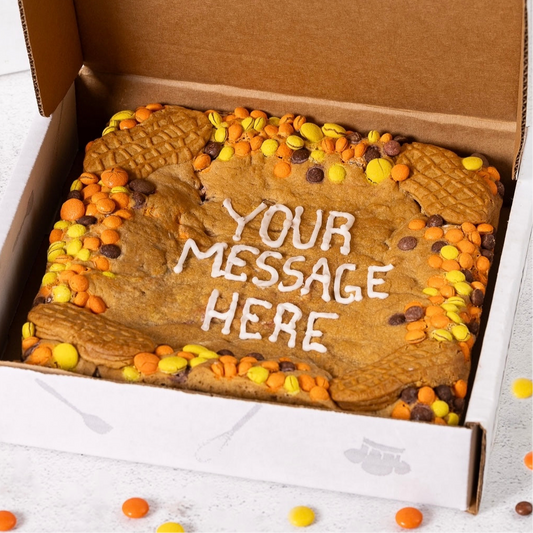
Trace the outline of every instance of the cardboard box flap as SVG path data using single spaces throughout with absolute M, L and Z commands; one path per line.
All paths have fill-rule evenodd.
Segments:
M 37 0 L 19 0 L 21 18 L 39 110 L 41 115 L 48 116 L 53 112 L 67 93 L 82 65 L 82 56 L 77 27 L 75 11 L 71 0 L 51 0 L 44 2 Z
M 207 0 L 195 6 L 186 0 L 138 2 L 134 0 L 86 2 L 75 0 L 85 64 L 95 71 L 143 75 L 157 78 L 234 86 L 242 88 L 410 110 L 480 117 L 506 121 L 517 121 L 522 64 L 524 0 L 505 2 L 477 0 L 466 3 L 459 0 L 444 3 L 412 1 L 383 4 L 364 1 L 249 3 L 238 0 Z

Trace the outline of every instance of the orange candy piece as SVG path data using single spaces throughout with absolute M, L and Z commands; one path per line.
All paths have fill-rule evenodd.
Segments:
M 426 221 L 422 219 L 414 219 L 409 222 L 408 227 L 409 229 L 414 230 L 420 230 L 426 227 Z
M 459 229 L 454 228 L 456 229 L 451 229 L 446 232 L 445 237 L 447 241 L 454 244 L 459 242 L 463 240 L 464 236 L 463 232 Z
M 396 514 L 395 519 L 397 524 L 401 527 L 405 529 L 414 529 L 419 527 L 423 520 L 423 515 L 420 510 L 412 507 L 406 507 L 399 510 Z
M 123 513 L 128 517 L 136 519 L 144 517 L 148 513 L 150 508 L 148 503 L 144 499 L 140 498 L 130 498 L 123 503 L 122 508 Z
M 527 453 L 524 458 L 524 464 L 527 465 L 525 466 L 531 470 L 533 469 L 533 451 L 532 453 L 531 451 Z
M 399 402 L 394 408 L 391 414 L 391 417 L 395 419 L 408 420 L 410 420 L 410 410 L 408 406 L 405 402 Z
M 434 390 L 430 387 L 429 386 L 425 386 L 421 388 L 420 388 L 418 392 L 418 400 L 422 403 L 429 405 L 430 405 L 435 401 L 436 397 Z
M 434 227 L 429 227 L 426 231 L 424 235 L 424 238 L 428 240 L 435 240 L 439 239 L 443 236 L 444 232 L 441 228 L 437 226 L 432 226 Z
M 76 292 L 82 292 L 86 291 L 89 287 L 89 281 L 87 277 L 79 274 L 75 274 L 71 276 L 68 282 L 71 289 Z
M 0 510 L 0 531 L 5 532 L 10 531 L 16 527 L 17 519 L 15 515 L 9 511 L 5 510 Z
M 86 305 L 93 313 L 98 314 L 105 312 L 105 310 L 108 308 L 102 298 L 98 296 L 90 295 L 87 301 Z
M 134 366 L 142 373 L 146 375 L 150 375 L 156 372 L 158 368 L 159 360 L 160 360 L 158 356 L 152 353 L 142 352 L 135 355 L 134 360 Z
M 463 380 L 458 380 L 453 386 L 454 392 L 456 396 L 460 398 L 464 398 L 466 396 L 467 392 L 467 383 Z
M 328 392 L 326 388 L 318 385 L 314 387 L 309 391 L 309 396 L 312 401 L 324 401 L 329 400 L 330 397 Z
M 285 178 L 289 176 L 291 172 L 291 165 L 288 163 L 284 161 L 280 161 L 275 165 L 274 169 L 274 173 L 276 177 L 281 178 Z
M 406 180 L 409 176 L 410 170 L 408 166 L 403 164 L 397 164 L 392 167 L 391 172 L 391 176 L 393 180 L 398 181 L 402 181 Z
M 119 186 L 125 186 L 128 182 L 129 178 L 127 172 L 123 169 L 119 167 L 115 167 L 103 171 L 101 175 L 101 180 L 107 188 L 111 188 Z
M 85 215 L 85 206 L 82 201 L 75 198 L 72 198 L 63 203 L 60 213 L 61 219 L 69 221 L 74 221 L 80 218 Z

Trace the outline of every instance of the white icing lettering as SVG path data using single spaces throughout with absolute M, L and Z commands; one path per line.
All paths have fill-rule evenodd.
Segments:
M 341 282 L 344 271 L 356 271 L 356 265 L 348 263 L 347 264 L 343 264 L 338 267 L 335 274 L 334 287 L 334 297 L 336 302 L 344 304 L 349 304 L 355 301 L 360 301 L 363 299 L 361 288 L 357 286 L 347 285 L 344 289 L 346 293 L 353 293 L 346 297 L 341 296 Z
M 224 273 L 224 277 L 229 280 L 235 281 L 239 281 L 243 282 L 247 280 L 247 276 L 244 272 L 238 275 L 232 273 L 233 266 L 244 267 L 246 266 L 246 261 L 236 255 L 243 251 L 247 251 L 255 255 L 259 255 L 259 251 L 257 248 L 245 245 L 234 245 L 231 250 L 229 255 L 227 259 L 226 266 Z
M 233 209 L 231 200 L 228 198 L 224 200 L 223 205 L 227 210 L 229 214 L 237 223 L 237 228 L 233 237 L 233 241 L 238 241 L 241 239 L 242 233 L 246 224 L 252 220 L 262 211 L 268 206 L 263 202 L 253 211 L 245 217 L 243 217 L 240 215 Z
M 272 251 L 264 251 L 258 258 L 256 262 L 257 267 L 270 273 L 270 280 L 261 280 L 257 277 L 252 278 L 252 283 L 261 288 L 269 287 L 275 284 L 279 279 L 279 274 L 277 270 L 273 267 L 264 263 L 268 257 L 274 257 L 277 259 L 282 259 L 282 254 L 278 252 Z
M 350 247 L 351 235 L 349 231 L 355 220 L 355 218 L 351 213 L 332 211 L 329 214 L 323 239 L 321 246 L 321 250 L 325 251 L 329 250 L 331 246 L 331 238 L 333 234 L 338 234 L 344 236 L 344 244 L 341 246 L 340 251 L 342 255 L 348 255 L 350 251 Z M 334 227 L 335 219 L 341 217 L 345 218 L 348 221 L 344 224 L 341 224 L 338 228 Z
M 252 305 L 256 305 L 261 306 L 267 309 L 272 309 L 272 304 L 267 301 L 254 298 L 247 298 L 243 309 L 243 313 L 241 319 L 241 324 L 240 329 L 239 338 L 243 340 L 254 339 L 261 339 L 262 337 L 259 332 L 251 333 L 247 331 L 247 326 L 248 322 L 256 323 L 259 322 L 259 318 L 256 314 L 251 312 L 250 309 Z
M 193 239 L 188 239 L 184 244 L 180 258 L 173 271 L 178 274 L 182 272 L 184 263 L 186 261 L 189 250 L 191 250 L 197 259 L 203 260 L 212 256 L 215 255 L 215 259 L 212 268 L 211 277 L 215 278 L 224 276 L 224 272 L 220 269 L 223 259 L 223 252 L 229 246 L 225 243 L 217 243 L 212 246 L 205 252 L 200 252 L 196 243 Z
M 392 264 L 384 266 L 372 266 L 368 267 L 367 284 L 367 290 L 369 298 L 375 298 L 384 299 L 388 297 L 388 293 L 374 291 L 373 287 L 385 283 L 385 279 L 376 279 L 373 277 L 376 272 L 388 272 L 394 268 Z
M 264 215 L 263 218 L 260 229 L 259 234 L 264 244 L 272 248 L 278 248 L 282 246 L 293 221 L 293 215 L 291 210 L 287 207 L 281 204 L 275 204 L 268 209 Z M 272 240 L 268 234 L 268 230 L 273 216 L 277 211 L 285 213 L 285 219 L 283 223 L 283 227 L 278 238 L 276 240 Z
M 329 313 L 311 312 L 308 317 L 306 333 L 303 341 L 302 348 L 305 351 L 316 351 L 322 353 L 327 352 L 327 348 L 323 345 L 317 342 L 311 342 L 312 337 L 323 337 L 323 331 L 313 329 L 315 321 L 320 318 L 331 319 L 338 319 L 339 315 L 336 313 Z
M 299 271 L 290 268 L 293 262 L 305 262 L 305 256 L 295 256 L 297 257 L 288 258 L 283 267 L 283 272 L 288 275 L 296 277 L 297 281 L 293 285 L 285 286 L 282 281 L 278 286 L 278 289 L 282 292 L 288 292 L 296 290 L 302 286 L 304 282 L 304 278 L 303 274 Z
M 320 228 L 322 224 L 322 218 L 323 210 L 317 210 L 316 215 L 317 215 L 314 229 L 310 238 L 308 242 L 304 245 L 301 241 L 301 234 L 300 230 L 301 220 L 301 216 L 305 208 L 298 206 L 295 210 L 295 215 L 292 223 L 293 233 L 293 246 L 297 249 L 310 249 L 315 245 Z
M 230 333 L 231 324 L 235 316 L 239 295 L 238 293 L 233 293 L 232 300 L 228 312 L 217 312 L 215 309 L 218 298 L 220 294 L 218 290 L 214 289 L 211 294 L 207 305 L 203 324 L 201 327 L 202 330 L 207 331 L 210 329 L 211 319 L 216 318 L 225 321 L 223 329 L 221 330 L 222 334 L 227 335 Z
M 323 284 L 322 299 L 328 303 L 331 299 L 329 288 L 331 280 L 331 276 L 328 263 L 326 258 L 322 257 L 317 261 L 313 267 L 312 274 L 307 279 L 304 286 L 300 291 L 302 295 L 308 294 L 310 291 L 310 287 L 314 280 Z M 318 274 L 320 270 L 322 270 L 322 274 Z
M 270 336 L 268 340 L 271 342 L 276 342 L 281 331 L 288 333 L 290 337 L 288 344 L 288 348 L 294 348 L 296 344 L 296 322 L 302 318 L 303 314 L 301 310 L 295 305 L 291 303 L 282 303 L 277 305 L 276 312 L 274 319 L 275 328 L 273 333 Z M 286 311 L 291 312 L 293 315 L 288 323 L 283 323 L 283 315 Z

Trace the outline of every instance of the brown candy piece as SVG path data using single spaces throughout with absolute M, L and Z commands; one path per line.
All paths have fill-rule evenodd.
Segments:
M 319 183 L 323 181 L 324 179 L 324 172 L 322 168 L 317 166 L 315 166 L 308 169 L 306 175 L 306 180 L 311 183 Z
M 444 241 L 437 241 L 432 245 L 431 250 L 432 252 L 436 254 L 440 253 L 440 251 L 443 247 L 447 245 L 448 244 Z
M 515 507 L 515 510 L 517 514 L 524 516 L 526 516 L 531 514 L 533 510 L 532 505 L 530 502 L 526 501 L 522 501 L 518 503 L 517 503 Z
M 153 194 L 155 191 L 155 185 L 149 181 L 145 179 L 140 178 L 133 180 L 129 183 L 129 188 L 133 191 L 141 193 L 147 195 Z
M 484 295 L 482 290 L 480 289 L 473 289 L 475 290 L 471 293 L 470 298 L 471 301 L 474 306 L 479 307 L 483 305 L 484 299 Z
M 374 159 L 379 158 L 381 157 L 381 153 L 378 147 L 374 145 L 370 145 L 367 149 L 364 154 L 364 158 L 367 163 Z
M 105 244 L 107 245 L 102 245 L 99 250 L 101 254 L 108 258 L 114 259 L 118 258 L 121 254 L 121 250 L 117 245 L 113 244 Z
M 301 164 L 308 160 L 310 155 L 310 151 L 306 148 L 302 148 L 295 151 L 294 152 L 291 157 L 291 162 L 295 164 Z
M 389 317 L 388 322 L 389 325 L 394 326 L 401 325 L 405 323 L 406 319 L 405 320 L 405 315 L 401 313 L 397 313 Z
M 400 152 L 401 151 L 401 147 L 400 143 L 394 140 L 392 140 L 387 142 L 383 145 L 383 149 L 385 153 L 385 154 L 391 157 L 397 156 Z
M 218 156 L 223 147 L 223 143 L 217 143 L 219 142 L 209 141 L 204 148 L 204 153 L 208 154 L 212 159 L 216 159 Z
M 411 411 L 411 420 L 421 421 L 428 422 L 432 421 L 434 416 L 432 409 L 428 406 L 423 404 L 416 404 Z
M 428 227 L 439 227 L 443 225 L 444 225 L 444 219 L 439 215 L 433 215 L 428 218 L 426 225 Z
M 420 306 L 411 306 L 406 310 L 404 314 L 405 316 L 405 320 L 408 322 L 413 322 L 419 320 L 424 317 L 425 311 L 423 310 L 425 309 Z
M 417 247 L 418 241 L 415 237 L 411 236 L 407 236 L 400 239 L 397 245 L 400 250 L 407 251 L 411 250 Z

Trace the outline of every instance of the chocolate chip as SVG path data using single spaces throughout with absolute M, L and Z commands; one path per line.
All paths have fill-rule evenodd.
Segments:
M 223 147 L 223 145 L 224 144 L 211 141 L 205 145 L 204 149 L 204 153 L 205 153 L 211 157 L 212 159 L 216 159 L 218 156 Z
M 72 190 L 74 191 L 70 191 L 67 196 L 67 199 L 74 199 L 83 200 L 83 194 L 80 192 L 82 191 Z
M 174 384 L 178 385 L 182 385 L 186 383 L 188 376 L 189 370 L 187 367 L 187 369 L 178 373 L 169 377 Z
M 293 152 L 292 156 L 291 157 L 291 162 L 295 164 L 301 164 L 308 160 L 310 155 L 310 151 L 304 147 Z
M 295 371 L 296 369 L 296 367 L 294 363 L 287 361 L 282 361 L 279 363 L 280 371 L 284 372 L 288 372 Z
M 469 283 L 472 283 L 474 280 L 473 274 L 472 274 L 471 270 L 465 269 L 461 270 L 461 271 L 465 277 L 465 281 Z
M 262 361 L 265 359 L 263 355 L 260 353 L 252 352 L 247 354 L 248 357 L 253 357 L 257 359 L 258 361 Z
M 154 184 L 145 179 L 140 178 L 133 180 L 129 183 L 129 188 L 133 191 L 143 193 L 141 194 L 149 195 L 154 193 L 156 189 Z
M 389 325 L 394 326 L 401 325 L 405 323 L 406 319 L 405 320 L 405 315 L 401 313 L 396 313 L 389 317 L 388 322 Z
M 400 153 L 401 147 L 400 143 L 394 140 L 393 140 L 386 142 L 383 146 L 384 153 L 391 157 L 397 156 Z
M 524 516 L 530 515 L 532 513 L 533 509 L 532 505 L 530 502 L 526 501 L 522 501 L 518 503 L 517 503 L 515 507 L 515 510 L 517 514 Z
M 444 225 L 444 219 L 439 215 L 433 215 L 428 218 L 426 225 L 428 227 L 439 227 Z
M 481 255 L 487 258 L 492 262 L 494 256 L 494 252 L 491 250 L 481 249 Z
M 85 215 L 75 221 L 75 222 L 84 226 L 88 226 L 96 223 L 97 222 L 97 218 L 93 216 Z
M 471 303 L 475 306 L 478 307 L 482 306 L 484 301 L 484 294 L 482 290 L 478 288 L 474 289 L 470 296 Z
M 457 397 L 452 400 L 453 410 L 457 413 L 461 414 L 463 412 L 464 408 L 465 402 L 464 398 L 461 398 Z
M 33 307 L 36 307 L 37 305 L 44 304 L 46 303 L 46 299 L 43 297 L 41 296 L 39 296 L 35 298 L 33 302 Z
M 489 250 L 494 250 L 496 241 L 494 235 L 490 234 L 485 234 L 481 236 L 481 244 L 482 248 Z
M 434 388 L 436 394 L 440 400 L 447 402 L 452 399 L 453 396 L 452 391 L 450 387 L 446 385 L 440 385 Z
M 480 326 L 478 322 L 474 321 L 471 322 L 467 324 L 468 329 L 471 334 L 476 335 L 479 333 Z
M 131 196 L 134 202 L 133 209 L 138 209 L 142 208 L 146 201 L 146 197 L 142 193 L 138 192 L 133 192 Z
M 323 181 L 324 179 L 324 172 L 322 168 L 317 166 L 315 166 L 308 169 L 306 175 L 306 180 L 311 183 L 319 183 Z
M 409 387 L 405 389 L 401 392 L 400 398 L 401 400 L 408 404 L 411 404 L 417 401 L 418 395 L 418 390 L 414 387 Z
M 413 322 L 419 320 L 424 317 L 425 313 L 424 309 L 420 306 L 410 306 L 405 312 L 405 320 L 408 322 Z
M 433 420 L 434 415 L 432 410 L 429 406 L 422 404 L 416 404 L 411 411 L 411 420 L 422 421 L 428 422 Z
M 397 245 L 400 250 L 407 251 L 411 250 L 417 247 L 418 241 L 415 237 L 411 236 L 407 236 L 400 239 Z
M 361 134 L 357 132 L 352 132 L 346 136 L 347 140 L 352 144 L 356 144 L 360 142 L 362 139 L 363 138 Z
M 496 181 L 496 183 L 498 194 L 502 197 L 504 196 L 505 192 L 505 188 L 502 182 L 500 181 Z
M 364 154 L 364 158 L 367 163 L 374 159 L 379 158 L 381 157 L 381 153 L 379 148 L 378 147 L 374 145 L 370 145 L 367 149 Z
M 400 145 L 405 143 L 408 142 L 408 138 L 402 135 L 397 135 L 393 137 L 393 140 L 399 143 Z
M 108 258 L 114 259 L 118 258 L 121 254 L 121 250 L 117 245 L 113 244 L 106 244 L 101 246 L 99 250 L 101 254 Z
M 217 354 L 223 356 L 223 355 L 227 355 L 234 356 L 234 353 L 230 350 L 226 349 L 222 349 L 222 350 L 217 351 Z
M 431 250 L 432 252 L 436 254 L 440 253 L 441 249 L 448 244 L 444 241 L 437 241 L 432 245 Z

